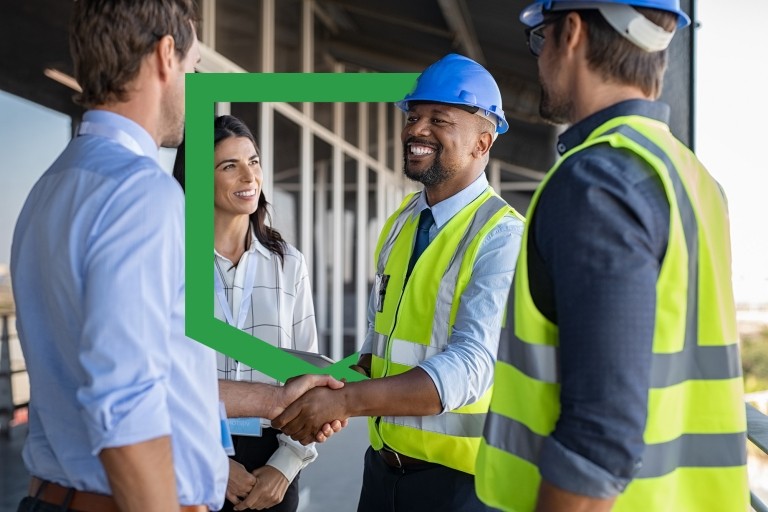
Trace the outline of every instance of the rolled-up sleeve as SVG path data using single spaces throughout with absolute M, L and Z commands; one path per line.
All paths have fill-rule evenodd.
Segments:
M 169 351 L 170 321 L 174 301 L 183 285 L 183 200 L 180 190 L 173 181 L 157 173 L 136 172 L 111 194 L 96 224 L 87 235 L 90 239 L 83 269 L 84 307 L 82 350 L 79 358 L 84 378 L 77 392 L 94 455 L 105 448 L 129 445 L 171 434 L 171 426 L 167 402 L 167 380 L 173 355 Z
M 424 361 L 419 366 L 433 379 L 442 403 L 443 413 L 477 401 L 491 386 L 500 332 L 509 291 L 519 251 L 524 225 L 519 219 L 507 215 L 486 237 L 480 246 L 471 277 L 462 295 L 455 322 L 446 350 Z

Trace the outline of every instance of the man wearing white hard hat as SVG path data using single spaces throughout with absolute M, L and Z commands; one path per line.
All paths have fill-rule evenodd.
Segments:
M 505 305 L 523 230 L 523 218 L 490 188 L 484 172 L 494 139 L 509 128 L 502 109 L 500 91 L 492 76 L 479 63 L 453 53 L 432 64 L 421 74 L 413 91 L 397 104 L 407 114 L 402 134 L 405 176 L 423 184 L 423 190 L 407 197 L 383 227 L 376 251 L 377 273 L 368 309 L 369 329 L 357 368 L 372 379 L 345 385 L 345 393 L 308 393 L 272 423 L 293 437 L 310 442 L 323 423 L 352 416 L 369 416 L 370 447 L 366 454 L 359 512 L 427 511 L 460 512 L 486 511 L 474 491 L 475 459 L 490 398 L 494 360 Z
M 521 14 L 531 52 L 537 57 L 541 87 L 540 114 L 550 122 L 571 125 L 558 140 L 559 158 L 533 197 L 507 313 L 515 325 L 502 333 L 495 373 L 494 392 L 477 461 L 477 492 L 486 504 L 507 511 L 745 511 L 748 507 L 745 443 L 746 422 L 732 286 L 727 206 L 723 191 L 688 148 L 675 138 L 668 127 L 669 107 L 659 101 L 668 48 L 675 31 L 691 22 L 676 0 L 549 1 L 531 3 Z

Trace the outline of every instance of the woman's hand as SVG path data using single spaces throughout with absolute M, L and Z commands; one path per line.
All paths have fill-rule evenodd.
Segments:
M 241 499 L 249 495 L 257 481 L 256 477 L 247 471 L 243 465 L 229 458 L 230 467 L 226 493 L 226 499 L 235 505 L 239 504 Z
M 278 504 L 282 501 L 290 483 L 286 477 L 277 469 L 268 465 L 253 470 L 252 475 L 256 481 L 249 495 L 233 508 L 237 511 L 251 509 L 262 510 Z

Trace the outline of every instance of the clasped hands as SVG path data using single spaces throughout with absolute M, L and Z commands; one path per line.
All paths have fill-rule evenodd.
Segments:
M 260 467 L 249 473 L 242 464 L 230 459 L 230 466 L 226 497 L 234 506 L 234 510 L 261 509 L 269 508 L 282 502 L 290 483 L 286 477 L 277 469 L 268 465 Z
M 282 409 L 272 421 L 272 426 L 304 445 L 314 442 L 323 442 L 332 435 L 347 425 L 349 415 L 346 411 L 344 390 L 345 382 L 326 375 L 305 375 L 287 380 L 284 390 L 286 400 Z

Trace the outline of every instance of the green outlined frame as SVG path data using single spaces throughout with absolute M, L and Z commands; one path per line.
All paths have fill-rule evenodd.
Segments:
M 323 102 L 374 103 L 399 101 L 412 89 L 418 75 L 413 73 L 223 73 L 200 73 L 186 75 L 186 335 L 193 339 L 230 356 L 280 381 L 305 373 L 327 374 L 353 381 L 361 380 L 363 376 L 347 367 L 357 361 L 357 354 L 353 354 L 326 368 L 319 368 L 284 352 L 215 318 L 212 260 L 212 249 L 214 245 L 213 199 L 213 132 L 214 106 L 216 102 L 248 103 L 271 102 Z

